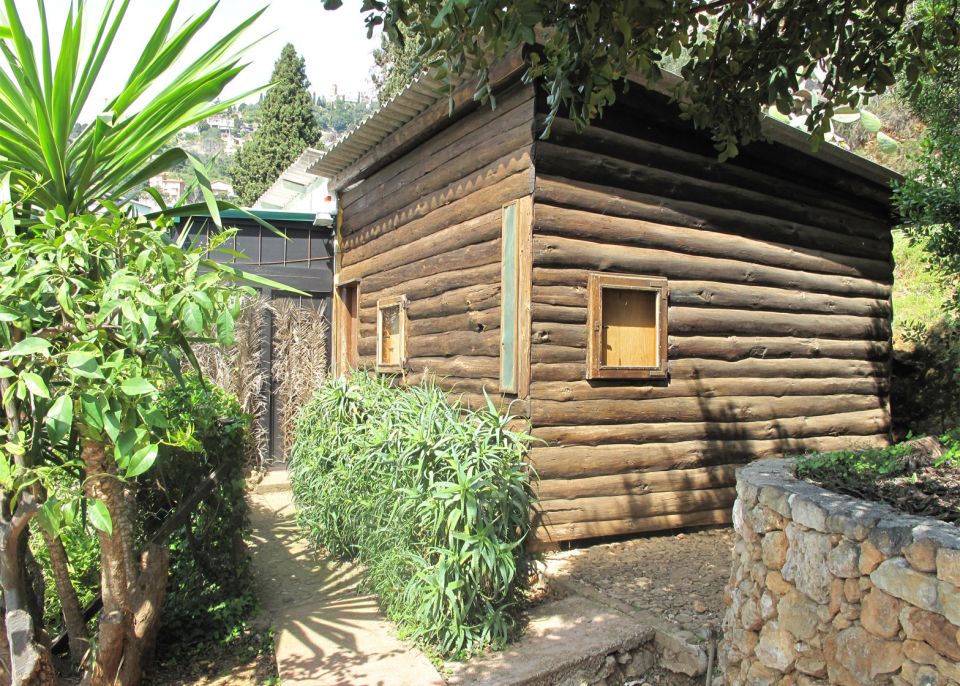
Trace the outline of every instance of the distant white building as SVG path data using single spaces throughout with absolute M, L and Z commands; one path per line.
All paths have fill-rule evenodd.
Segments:
M 224 114 L 208 117 L 205 122 L 212 128 L 216 128 L 222 131 L 232 130 L 235 126 L 235 119 L 232 115 Z
M 184 195 L 186 188 L 185 182 L 180 179 L 164 173 L 150 178 L 148 183 L 150 187 L 158 190 L 160 194 L 168 204 L 176 202 Z
M 328 179 L 306 171 L 323 155 L 321 151 L 308 147 L 280 176 L 267 191 L 263 193 L 253 205 L 253 209 L 278 210 L 315 213 L 316 217 L 315 224 L 322 226 L 332 225 L 336 215 L 336 203 L 332 193 L 328 190 Z
M 226 197 L 234 197 L 235 193 L 232 185 L 225 181 L 217 180 L 211 182 L 211 189 L 215 195 Z

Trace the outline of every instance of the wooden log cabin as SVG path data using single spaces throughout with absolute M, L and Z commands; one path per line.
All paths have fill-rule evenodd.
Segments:
M 362 365 L 416 383 L 428 374 L 469 403 L 482 402 L 482 389 L 511 403 L 512 412 L 527 418 L 536 442 L 530 458 L 539 475 L 538 541 L 546 546 L 569 540 L 730 522 L 736 467 L 751 458 L 803 451 L 887 444 L 890 431 L 888 396 L 891 348 L 891 171 L 831 145 L 812 153 L 805 134 L 779 122 L 766 122 L 771 141 L 749 145 L 733 161 L 719 163 L 709 137 L 680 119 L 676 107 L 661 93 L 634 86 L 582 134 L 568 120 L 557 120 L 548 139 L 540 140 L 547 108 L 535 86 L 521 83 L 522 60 L 512 58 L 492 72 L 496 109 L 476 104 L 467 85 L 453 91 L 452 106 L 428 78 L 414 84 L 324 155 L 310 171 L 330 178 L 339 200 L 335 309 L 335 358 L 338 369 Z

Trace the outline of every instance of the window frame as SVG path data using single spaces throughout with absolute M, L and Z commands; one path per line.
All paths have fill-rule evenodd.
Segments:
M 666 278 L 658 277 L 592 272 L 588 275 L 587 349 L 587 379 L 655 379 L 666 378 L 668 374 L 668 304 L 669 284 Z M 656 301 L 657 311 L 655 315 L 657 346 L 657 364 L 653 366 L 610 366 L 602 364 L 603 343 L 602 339 L 603 315 L 602 308 L 604 288 L 653 292 L 658 294 Z
M 338 374 L 344 374 L 359 367 L 359 325 L 360 279 L 355 279 L 350 281 L 336 284 L 334 291 L 334 318 L 336 329 L 335 334 L 332 338 L 335 348 L 334 353 L 334 372 Z M 345 295 L 350 294 L 349 302 Z
M 378 299 L 376 310 L 377 314 L 376 345 L 375 357 L 376 363 L 376 371 L 381 372 L 390 372 L 395 373 L 404 371 L 406 363 L 407 313 L 407 300 L 405 294 Z M 395 363 L 386 363 L 382 360 L 383 310 L 398 307 L 399 311 L 398 321 L 399 325 L 398 340 L 397 344 L 399 361 Z

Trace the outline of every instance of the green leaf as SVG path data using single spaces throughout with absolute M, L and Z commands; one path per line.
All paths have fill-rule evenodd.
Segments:
M 46 383 L 40 375 L 30 372 L 21 372 L 20 379 L 26 386 L 32 395 L 44 398 L 49 398 L 50 394 Z
M 48 411 L 44 421 L 50 441 L 53 445 L 56 445 L 69 435 L 72 427 L 73 415 L 73 399 L 68 395 L 61 395 L 54 402 Z
M 186 304 L 182 311 L 181 316 L 184 325 L 191 333 L 202 333 L 204 326 L 204 321 L 202 309 L 197 303 L 191 301 Z
M 0 366 L 0 379 L 7 378 L 12 378 L 16 376 L 15 372 L 8 368 L 4 366 Z
M 37 337 L 27 337 L 10 348 L 0 353 L 0 358 L 6 358 L 18 356 L 24 356 L 36 354 L 47 355 L 51 346 L 50 342 L 45 339 Z
M 97 529 L 110 535 L 113 533 L 112 522 L 112 518 L 106 505 L 103 501 L 96 499 L 88 500 L 88 514 L 92 525 Z
M 133 478 L 142 474 L 149 470 L 153 465 L 157 457 L 159 446 L 156 444 L 150 444 L 139 450 L 132 456 L 126 470 L 126 478 Z
M 900 144 L 894 139 L 888 135 L 882 132 L 877 132 L 877 141 L 880 151 L 884 154 L 894 154 L 899 150 Z
M 157 393 L 157 388 L 147 380 L 141 377 L 132 377 L 123 381 L 120 386 L 123 393 L 129 396 L 136 396 Z
M 878 132 L 882 126 L 881 120 L 874 114 L 866 110 L 862 110 L 860 114 L 860 121 L 865 130 L 872 133 Z
M 89 378 L 104 378 L 100 371 L 96 353 L 87 351 L 74 351 L 67 354 L 67 366 L 78 376 Z
M 56 499 L 52 498 L 44 502 L 38 514 L 38 520 L 40 525 L 50 536 L 55 537 L 59 535 L 62 523 L 59 503 Z

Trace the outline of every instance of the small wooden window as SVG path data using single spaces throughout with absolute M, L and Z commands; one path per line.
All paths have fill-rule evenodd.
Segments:
M 667 376 L 667 281 L 661 278 L 593 273 L 589 275 L 588 330 L 588 350 L 587 378 L 655 378 Z
M 404 296 L 398 296 L 379 300 L 377 304 L 377 370 L 382 371 L 388 371 L 393 372 L 402 371 L 405 361 L 406 317 L 406 300 Z

